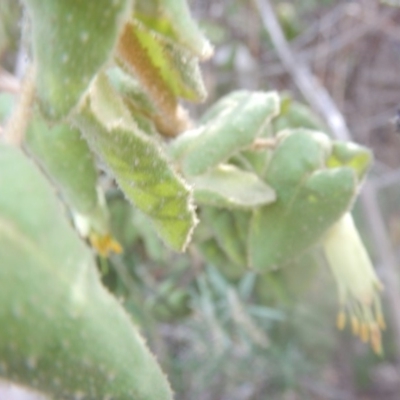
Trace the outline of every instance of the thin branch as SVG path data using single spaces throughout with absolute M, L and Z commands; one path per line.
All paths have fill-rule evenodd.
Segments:
M 307 67 L 292 51 L 283 33 L 275 13 L 269 0 L 253 0 L 260 14 L 264 27 L 270 35 L 271 40 L 282 62 L 289 73 L 305 99 L 316 112 L 321 115 L 334 135 L 342 140 L 350 140 L 350 134 L 344 119 L 327 91 L 317 80 Z
M 370 19 L 361 19 L 357 20 L 354 18 L 355 27 L 343 33 L 330 42 L 329 46 L 318 54 L 318 57 L 323 58 L 332 57 L 334 56 L 345 48 L 351 45 L 365 36 L 370 32 L 379 31 L 379 26 L 383 25 L 387 25 L 391 17 L 391 16 L 386 13 Z M 315 50 L 313 47 L 302 52 L 302 57 L 304 61 L 311 60 L 315 55 Z
M 343 15 L 348 5 L 340 3 L 333 8 L 333 9 L 322 16 L 317 20 L 312 22 L 306 30 L 298 36 L 291 42 L 293 47 L 297 49 L 300 49 L 305 47 L 314 41 L 319 34 L 321 30 L 328 30 L 334 27 L 343 17 Z

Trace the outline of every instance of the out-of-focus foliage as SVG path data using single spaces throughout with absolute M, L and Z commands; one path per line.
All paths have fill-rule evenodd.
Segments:
M 20 33 L 18 27 L 18 22 L 21 15 L 21 11 L 19 3 L 15 1 L 6 0 L 1 2 L 0 7 L 0 59 L 4 57 L 7 52 L 14 53 L 16 50 L 17 41 Z M 7 67 L 11 61 L 7 60 Z

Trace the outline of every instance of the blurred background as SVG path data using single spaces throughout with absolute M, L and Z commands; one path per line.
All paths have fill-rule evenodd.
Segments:
M 400 134 L 396 132 L 397 112 L 400 102 L 400 9 L 374 0 L 295 0 L 291 1 L 247 0 L 190 0 L 192 12 L 215 47 L 214 57 L 202 66 L 210 97 L 205 104 L 190 107 L 193 116 L 198 116 L 219 97 L 235 89 L 278 90 L 310 107 L 298 109 L 300 119 L 304 118 L 337 139 L 352 140 L 370 147 L 377 159 L 355 209 L 356 221 L 384 286 L 383 305 L 388 327 L 383 337 L 384 355 L 380 357 L 346 331 L 336 331 L 335 322 L 337 308 L 336 285 L 326 268 L 317 267 L 278 272 L 261 281 L 251 272 L 234 279 L 191 247 L 186 255 L 177 255 L 167 250 L 139 214 L 132 210 L 119 192 L 112 187 L 108 192 L 108 200 L 114 223 L 114 233 L 126 250 L 124 255 L 98 260 L 104 283 L 118 296 L 138 323 L 166 373 L 179 400 L 400 400 L 400 300 L 399 277 L 400 235 Z M 19 89 L 18 69 L 21 62 L 19 30 L 20 10 L 17 2 L 0 0 L 0 116 L 5 115 Z M 0 400 L 25 400 L 38 398 L 4 382 L 0 387 Z

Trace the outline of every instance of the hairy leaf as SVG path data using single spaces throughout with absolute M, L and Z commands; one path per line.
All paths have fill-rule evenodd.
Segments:
M 109 216 L 102 189 L 98 186 L 98 177 L 93 156 L 86 141 L 82 138 L 80 131 L 65 124 L 58 124 L 50 127 L 37 112 L 31 121 L 26 134 L 26 144 L 29 150 L 36 158 L 38 162 L 58 188 L 67 204 L 71 209 L 75 224 L 82 236 L 89 238 L 93 246 L 103 255 L 108 255 L 111 251 L 118 252 L 122 250 L 119 244 L 112 239 L 110 231 Z
M 274 190 L 253 173 L 244 171 L 231 165 L 221 165 L 205 174 L 189 178 L 189 182 L 194 185 L 194 194 L 195 198 L 198 203 L 223 208 L 234 208 L 249 209 L 274 202 L 276 198 Z
M 201 59 L 208 59 L 212 54 L 213 50 L 211 45 L 199 29 L 195 20 L 191 17 L 189 8 L 186 0 L 137 0 L 135 7 L 135 18 L 139 19 L 144 24 L 150 29 L 164 36 L 172 42 L 176 42 Z
M 276 132 L 286 129 L 304 128 L 326 132 L 327 129 L 323 122 L 310 108 L 303 104 L 293 101 L 291 98 L 285 97 L 282 100 L 280 115 L 273 121 L 273 127 Z
M 203 124 L 198 129 L 186 132 L 172 142 L 171 147 L 171 152 L 180 163 L 184 172 L 188 175 L 199 175 L 204 173 L 243 149 L 250 146 L 261 133 L 263 129 L 279 111 L 279 99 L 276 92 L 251 92 L 241 91 L 229 95 L 216 104 L 203 118 Z
M 32 33 L 34 61 L 37 65 L 37 91 L 42 110 L 47 117 L 53 119 L 59 119 L 66 116 L 77 103 L 88 86 L 93 77 L 111 56 L 117 41 L 120 31 L 130 14 L 133 0 L 115 0 L 111 2 L 107 0 L 90 1 L 64 0 L 24 0 L 32 20 Z
M 278 200 L 273 204 L 262 207 L 254 211 L 250 229 L 249 242 L 250 265 L 259 271 L 265 271 L 276 267 L 287 262 L 303 252 L 318 241 L 328 228 L 346 212 L 352 203 L 358 189 L 357 172 L 353 169 L 346 166 L 328 169 L 326 163 L 332 149 L 328 136 L 321 133 L 299 129 L 285 132 L 281 136 L 281 141 L 273 155 L 265 177 L 266 181 L 276 190 Z
M 0 145 L 0 185 L 1 189 L 0 204 L 0 324 L 0 376 L 8 380 L 32 387 L 57 399 L 66 399 L 78 398 L 83 400 L 104 399 L 171 400 L 172 395 L 165 378 L 130 319 L 117 301 L 102 287 L 91 252 L 78 238 L 66 219 L 53 190 L 34 164 L 17 149 Z
M 96 206 L 98 201 L 96 189 L 97 183 L 97 173 L 92 154 L 85 140 L 81 138 L 81 133 L 76 129 L 65 124 L 61 124 L 51 127 L 41 118 L 39 114 L 35 114 L 31 121 L 26 134 L 26 145 L 31 153 L 36 157 L 40 164 L 54 181 L 58 184 L 67 201 L 79 212 L 83 214 L 90 213 Z
M 186 50 L 157 34 L 149 30 L 142 25 L 137 23 L 132 25 L 132 35 L 136 36 L 142 47 L 146 50 L 151 61 L 162 78 L 174 95 L 192 101 L 203 101 L 206 96 L 206 92 L 199 67 L 197 58 L 193 56 Z
M 161 151 L 156 142 L 144 134 L 131 119 L 129 114 L 122 101 L 115 93 L 105 77 L 101 75 L 97 78 L 92 87 L 90 93 L 82 104 L 80 112 L 75 118 L 94 151 L 98 154 L 114 175 L 120 187 L 133 204 L 147 215 L 152 221 L 162 239 L 175 250 L 183 250 L 190 239 L 191 233 L 196 223 L 195 213 L 191 201 L 191 191 L 182 179 L 177 174 Z
M 119 68 L 115 67 L 107 70 L 107 75 L 111 84 L 118 93 L 120 93 L 126 102 L 131 105 L 131 107 L 141 112 L 145 115 L 150 116 L 154 115 L 157 111 L 154 105 L 139 83 L 139 82 Z
M 357 144 L 349 142 L 334 142 L 331 155 L 327 161 L 327 167 L 332 168 L 342 166 L 347 166 L 353 169 L 356 173 L 359 180 L 363 179 L 369 168 L 372 162 L 373 157 L 372 152 L 368 149 Z

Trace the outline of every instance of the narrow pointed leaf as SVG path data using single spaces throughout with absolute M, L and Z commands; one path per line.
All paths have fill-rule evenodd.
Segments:
M 0 145 L 0 185 L 1 189 L 0 204 L 0 324 L 0 376 L 4 379 L 34 388 L 54 398 L 87 400 L 111 398 L 117 400 L 133 399 L 142 400 L 172 400 L 172 395 L 168 383 L 132 322 L 118 302 L 102 286 L 90 251 L 78 238 L 68 222 L 52 188 L 34 164 L 17 149 Z
M 191 190 L 177 174 L 169 163 L 156 142 L 144 134 L 131 119 L 129 113 L 120 99 L 109 84 L 105 76 L 99 76 L 94 83 L 88 96 L 82 104 L 80 113 L 74 117 L 92 148 L 100 157 L 112 172 L 121 188 L 134 205 L 146 214 L 152 221 L 160 237 L 175 250 L 182 250 L 186 247 L 196 222 L 195 214 L 191 201 Z

